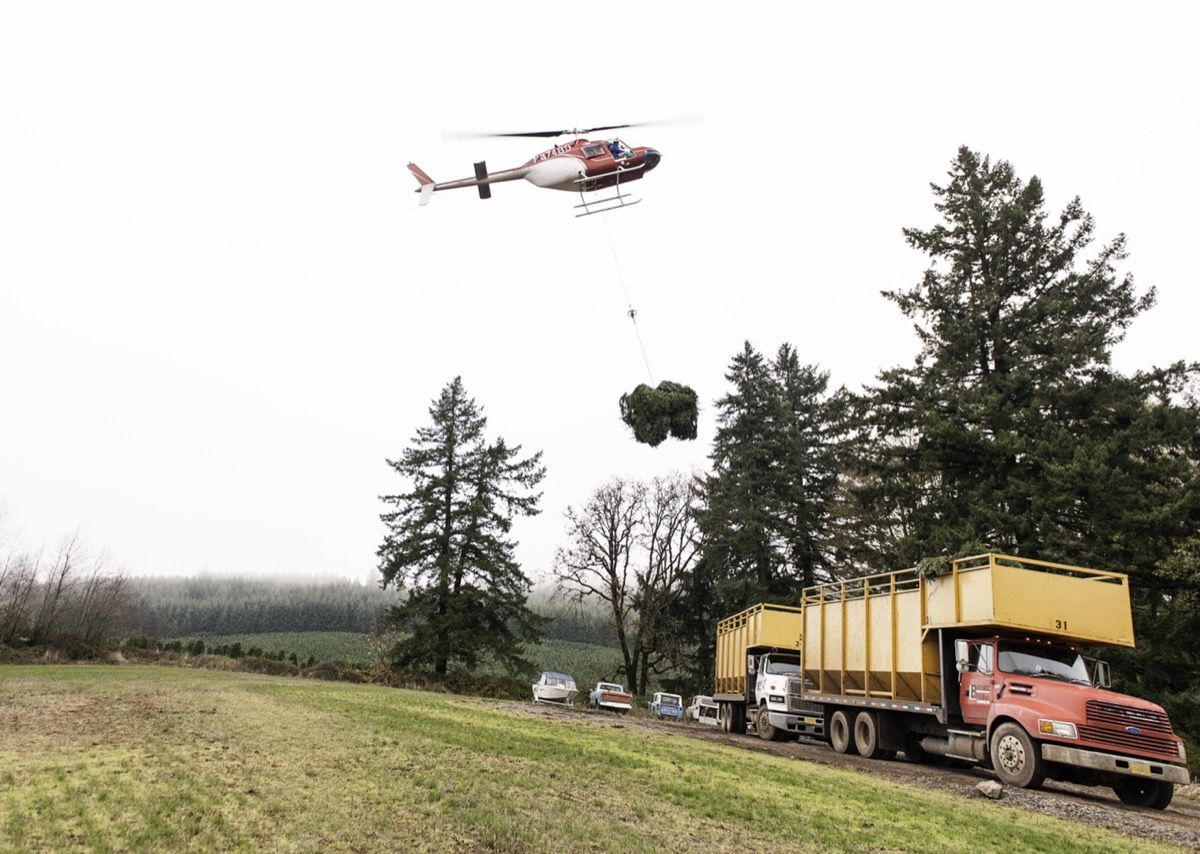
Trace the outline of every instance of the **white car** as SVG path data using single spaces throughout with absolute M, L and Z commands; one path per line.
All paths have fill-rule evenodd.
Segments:
M 718 726 L 718 705 L 709 695 L 698 695 L 693 697 L 691 703 L 685 711 L 685 719 L 708 725 Z
M 573 705 L 578 693 L 576 683 L 573 677 L 559 672 L 548 671 L 542 673 L 539 681 L 532 685 L 533 701 L 538 702 L 565 705 Z

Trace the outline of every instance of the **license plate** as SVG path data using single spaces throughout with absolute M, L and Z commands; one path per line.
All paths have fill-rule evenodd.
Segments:
M 809 717 L 805 717 L 803 720 L 804 724 L 814 726 L 819 722 L 817 718 Z
M 1134 762 L 1130 762 L 1129 765 L 1130 774 L 1150 777 L 1152 773 L 1150 765 L 1146 763 Z

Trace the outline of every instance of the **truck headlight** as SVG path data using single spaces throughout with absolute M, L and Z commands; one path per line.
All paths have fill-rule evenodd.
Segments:
M 786 702 L 786 698 L 781 695 L 775 695 L 773 694 L 768 697 L 770 703 L 777 703 L 781 704 Z
M 1040 733 L 1045 734 L 1053 735 L 1064 738 L 1077 739 L 1077 734 L 1075 725 L 1071 723 L 1042 719 L 1038 721 L 1038 729 Z
M 1181 739 L 1178 743 L 1178 750 L 1180 761 L 1187 762 L 1186 750 L 1185 745 Z

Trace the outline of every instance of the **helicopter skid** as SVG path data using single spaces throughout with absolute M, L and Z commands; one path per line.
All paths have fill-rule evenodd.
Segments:
M 641 199 L 625 200 L 633 198 L 628 194 L 618 192 L 616 195 L 607 198 L 584 201 L 580 204 L 574 205 L 575 209 L 583 208 L 585 212 L 575 214 L 576 218 L 592 215 L 635 205 L 641 202 Z M 601 205 L 607 205 L 604 207 L 596 207 Z

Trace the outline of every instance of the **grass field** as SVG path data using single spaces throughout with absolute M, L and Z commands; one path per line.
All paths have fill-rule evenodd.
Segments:
M 375 687 L 233 673 L 141 666 L 0 666 L 0 850 L 445 850 L 699 850 L 1081 851 L 1156 850 L 1148 844 L 983 801 L 905 787 L 866 776 L 712 743 L 630 728 L 581 714 L 579 721 L 544 720 L 498 709 L 484 701 Z
M 283 651 L 296 654 L 302 663 L 311 656 L 319 660 L 341 659 L 353 664 L 365 665 L 374 663 L 366 634 L 339 632 L 280 632 L 274 633 L 209 636 L 202 638 L 209 647 L 239 642 L 244 650 L 256 646 L 267 652 Z M 585 692 L 601 678 L 612 678 L 621 660 L 619 650 L 607 647 L 561 640 L 547 640 L 529 649 L 526 656 L 534 665 L 534 672 L 528 673 L 531 683 L 542 670 L 563 671 L 575 676 L 578 685 Z M 188 643 L 196 637 L 179 638 Z

